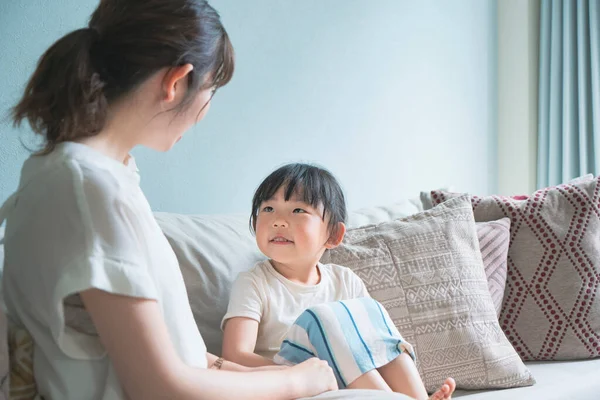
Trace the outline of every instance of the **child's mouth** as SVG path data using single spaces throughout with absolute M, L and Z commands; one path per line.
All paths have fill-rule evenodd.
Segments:
M 289 244 L 293 243 L 293 242 L 283 237 L 278 237 L 271 239 L 270 242 L 276 244 Z

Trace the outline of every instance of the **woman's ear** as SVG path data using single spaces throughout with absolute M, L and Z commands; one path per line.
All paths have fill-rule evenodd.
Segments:
M 193 69 L 193 64 L 185 64 L 183 65 L 171 68 L 165 73 L 162 84 L 163 94 L 163 100 L 168 103 L 172 103 L 178 98 L 182 98 L 187 89 L 187 79 L 188 75 Z
M 331 236 L 325 245 L 326 249 L 331 249 L 337 247 L 342 241 L 346 232 L 346 228 L 344 223 L 340 222 L 339 224 L 338 222 L 338 228 L 335 234 Z

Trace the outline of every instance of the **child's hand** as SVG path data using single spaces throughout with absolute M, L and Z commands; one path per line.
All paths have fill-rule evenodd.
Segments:
M 338 386 L 333 371 L 326 361 L 315 358 L 312 358 L 304 362 L 288 369 L 296 392 L 299 393 L 299 397 L 311 397 L 327 391 L 337 390 Z

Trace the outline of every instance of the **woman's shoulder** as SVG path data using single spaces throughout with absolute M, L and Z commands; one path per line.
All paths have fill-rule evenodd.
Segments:
M 67 195 L 79 191 L 80 187 L 84 185 L 88 188 L 96 189 L 94 194 L 115 193 L 122 187 L 121 179 L 110 167 L 103 165 L 92 158 L 87 158 L 78 152 L 70 150 L 70 146 L 59 146 L 49 154 L 41 155 L 33 155 L 25 161 L 21 173 L 19 191 L 30 190 L 37 187 L 41 191 L 47 191 L 46 196 Z
M 108 169 L 100 167 L 88 162 L 85 158 L 74 157 L 57 149 L 47 155 L 33 155 L 23 165 L 19 187 L 14 196 L 14 206 L 7 215 L 7 219 L 11 221 L 11 226 L 38 231 L 40 225 L 58 227 L 63 227 L 74 235 L 80 235 L 98 225 L 107 225 L 107 221 L 115 221 L 116 216 L 125 217 L 136 214 L 139 196 L 132 196 L 120 179 Z M 135 204 L 131 204 L 133 200 L 137 200 Z M 34 219 L 29 217 L 36 214 Z

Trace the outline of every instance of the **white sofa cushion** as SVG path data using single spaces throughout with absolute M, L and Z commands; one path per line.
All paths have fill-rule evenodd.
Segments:
M 222 336 L 220 322 L 226 311 L 229 299 L 230 289 L 234 280 L 240 272 L 250 269 L 256 262 L 265 258 L 260 252 L 250 231 L 247 217 L 242 215 L 183 215 L 168 213 L 156 213 L 155 217 L 174 250 L 179 262 L 195 319 L 209 352 L 221 354 Z
M 600 399 L 600 359 L 593 360 L 569 361 L 526 362 L 525 363 L 535 377 L 537 382 L 534 386 L 502 390 L 480 391 L 457 391 L 453 398 L 458 398 L 466 400 L 504 400 L 527 399 L 562 400 Z

